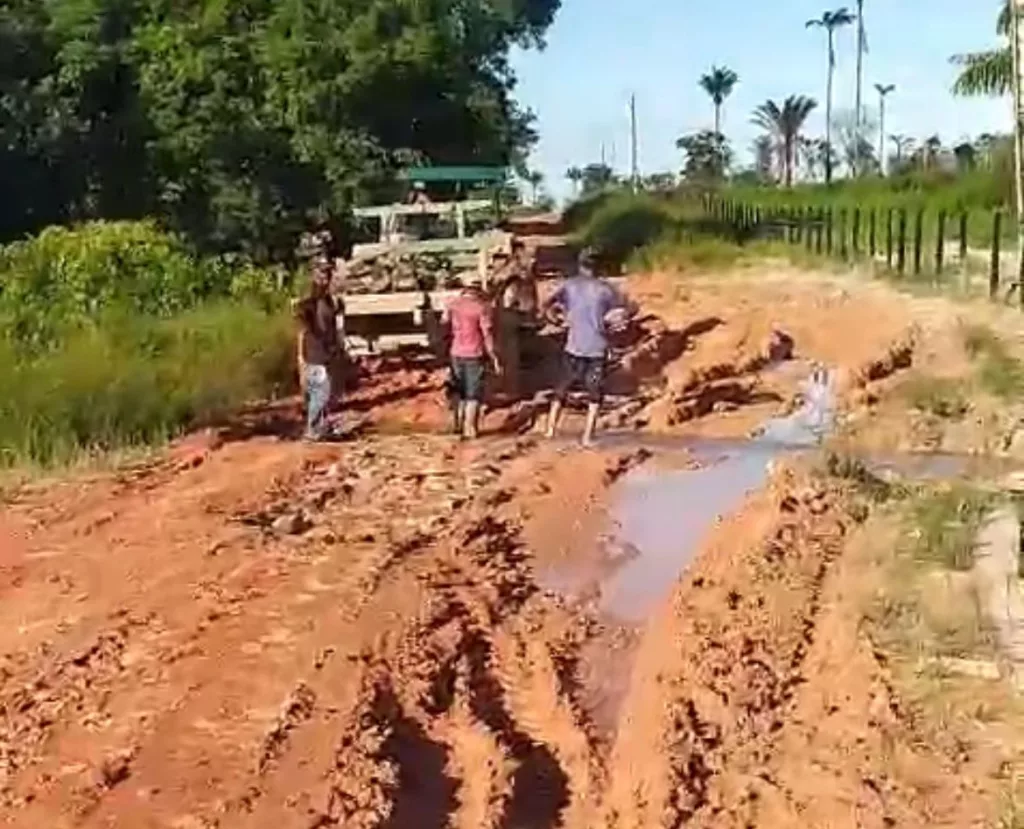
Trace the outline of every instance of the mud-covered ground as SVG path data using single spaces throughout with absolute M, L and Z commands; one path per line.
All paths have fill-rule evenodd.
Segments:
M 108 472 L 37 481 L 8 491 L 0 522 L 0 810 L 5 825 L 28 827 L 258 827 L 434 829 L 654 829 L 658 827 L 895 827 L 992 825 L 991 787 L 970 775 L 967 758 L 927 741 L 893 681 L 886 657 L 862 631 L 851 542 L 863 521 L 844 482 L 822 475 L 812 457 L 781 459 L 766 484 L 698 538 L 678 538 L 694 558 L 637 622 L 623 623 L 602 604 L 602 589 L 623 563 L 602 544 L 611 499 L 633 470 L 686 464 L 687 449 L 661 435 L 741 436 L 798 404 L 798 388 L 815 360 L 837 370 L 843 439 L 876 447 L 888 439 L 914 449 L 918 415 L 898 402 L 900 383 L 925 363 L 950 367 L 957 313 L 951 306 L 906 299 L 887 289 L 765 272 L 715 282 L 647 276 L 629 287 L 645 308 L 639 335 L 628 342 L 616 380 L 623 390 L 606 419 L 623 434 L 594 452 L 542 441 L 531 432 L 532 413 L 494 411 L 484 440 L 467 446 L 435 432 L 445 422 L 440 373 L 428 365 L 388 364 L 351 394 L 348 405 L 365 430 L 347 444 L 310 447 L 281 436 L 294 426 L 294 406 L 250 416 L 242 427 L 192 437 L 152 461 Z M 784 329 L 796 344 L 793 359 L 773 364 L 765 355 L 773 325 Z

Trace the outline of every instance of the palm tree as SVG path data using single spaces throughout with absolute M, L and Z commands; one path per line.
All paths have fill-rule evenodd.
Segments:
M 538 192 L 540 187 L 544 180 L 544 175 L 540 171 L 534 170 L 528 172 L 525 177 L 526 182 L 532 187 L 532 204 L 536 204 L 538 200 Z
M 956 55 L 951 59 L 954 64 L 961 66 L 962 70 L 953 87 L 954 94 L 965 96 L 991 95 L 996 96 L 1006 95 L 1011 91 L 1013 83 L 1013 58 L 1011 46 L 1008 44 L 1000 48 L 981 52 Z M 997 19 L 997 34 L 1009 40 L 1012 18 L 1010 0 L 1006 0 Z
M 878 159 L 882 175 L 884 176 L 886 172 L 884 157 L 885 140 L 885 108 L 887 96 L 893 92 L 896 88 L 894 84 L 885 85 L 876 83 L 875 88 L 879 94 L 879 136 Z
M 902 134 L 893 134 L 888 137 L 894 144 L 896 148 L 896 155 L 897 167 L 902 166 L 902 162 L 905 154 L 913 145 L 913 138 Z
M 976 140 L 976 150 L 983 160 L 984 165 L 988 168 L 992 167 L 994 151 L 998 140 L 996 136 L 990 133 L 982 133 Z
M 781 107 L 774 101 L 769 99 L 755 110 L 752 121 L 770 133 L 775 139 L 779 154 L 784 182 L 787 187 L 791 186 L 797 145 L 799 137 L 808 116 L 817 107 L 817 102 L 811 98 L 799 95 L 787 97 Z
M 941 138 L 937 135 L 931 135 L 924 143 L 922 148 L 923 152 L 923 165 L 926 170 L 930 169 L 941 152 L 942 148 Z
M 578 194 L 580 185 L 584 176 L 582 169 L 578 167 L 570 167 L 566 173 L 566 178 L 573 184 L 574 190 L 574 194 Z
M 754 167 L 759 179 L 764 182 L 774 181 L 773 162 L 773 141 L 771 135 L 761 135 L 753 141 L 751 147 L 754 157 Z
M 700 79 L 699 84 L 712 100 L 714 105 L 714 129 L 716 134 L 721 134 L 721 109 L 724 102 L 731 94 L 739 79 L 738 75 L 731 69 L 724 67 L 712 67 L 709 73 L 704 74 Z
M 855 104 L 857 116 L 858 135 L 863 123 L 863 107 L 862 100 L 863 78 L 863 58 L 868 49 L 863 9 L 865 0 L 857 0 L 857 10 L 856 17 L 858 26 L 857 39 L 856 84 L 856 93 Z
M 831 127 L 834 72 L 836 67 L 835 36 L 835 31 L 844 26 L 852 24 L 855 18 L 845 6 L 833 11 L 826 11 L 821 18 L 808 21 L 806 25 L 808 28 L 819 27 L 827 31 L 828 41 L 828 62 L 826 105 L 826 141 L 831 149 Z M 832 155 L 831 150 L 826 159 L 826 183 L 831 183 L 832 177 Z

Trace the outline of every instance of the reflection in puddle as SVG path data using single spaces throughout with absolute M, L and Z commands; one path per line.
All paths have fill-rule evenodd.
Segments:
M 727 446 L 717 443 L 693 443 L 688 448 L 703 465 L 700 469 L 666 472 L 640 469 L 622 482 L 610 512 L 620 543 L 639 552 L 614 573 L 601 590 L 601 607 L 607 614 L 626 621 L 641 621 L 653 606 L 667 596 L 680 572 L 686 567 L 708 532 L 721 517 L 737 511 L 745 498 L 765 484 L 773 461 L 782 454 L 819 444 L 832 427 L 834 416 L 834 382 L 831 373 L 817 366 L 803 387 L 802 404 L 793 414 L 770 420 L 755 439 Z
M 777 448 L 752 445 L 743 451 L 729 455 L 710 466 L 698 470 L 662 471 L 639 470 L 628 476 L 620 485 L 612 510 L 612 519 L 618 528 L 616 534 L 621 543 L 640 552 L 622 566 L 602 588 L 601 607 L 607 613 L 624 621 L 641 621 L 650 608 L 669 593 L 678 575 L 687 565 L 706 534 L 719 518 L 737 510 L 746 496 L 762 486 L 767 478 L 770 462 L 779 452 Z

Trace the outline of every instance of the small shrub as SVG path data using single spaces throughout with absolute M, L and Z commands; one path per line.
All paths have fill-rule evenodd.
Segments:
M 967 571 L 973 566 L 976 537 L 991 504 L 991 496 L 962 484 L 922 490 L 913 502 L 909 517 L 909 526 L 913 553 L 918 560 L 932 562 L 950 570 Z
M 1003 399 L 1011 399 L 1019 397 L 1024 393 L 1024 362 L 1012 355 L 1003 341 L 989 328 L 979 325 L 967 327 L 964 333 L 964 343 L 965 349 L 971 357 L 980 363 L 978 371 L 978 383 L 986 392 Z
M 920 411 L 944 419 L 961 420 L 970 410 L 970 403 L 964 393 L 964 386 L 962 380 L 919 375 L 908 381 L 902 389 L 905 398 L 911 407 Z

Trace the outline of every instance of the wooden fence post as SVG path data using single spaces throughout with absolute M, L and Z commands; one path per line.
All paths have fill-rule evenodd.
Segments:
M 998 293 L 1000 280 L 1000 251 L 1001 233 L 1002 215 L 1001 211 L 996 210 L 993 215 L 992 243 L 990 268 L 989 289 L 990 298 L 995 299 Z
M 847 217 L 847 208 L 841 208 L 839 212 L 839 222 L 838 226 L 839 242 L 839 252 L 842 259 L 846 260 L 848 256 L 848 240 Z
M 824 247 L 823 243 L 824 237 L 825 215 L 824 209 L 820 208 L 817 212 L 816 235 L 815 253 L 820 256 L 823 252 Z
M 970 286 L 970 277 L 968 259 L 968 225 L 969 219 L 967 211 L 962 211 L 959 220 L 959 263 L 961 270 L 962 287 L 965 292 L 969 292 Z
M 852 236 L 852 251 L 854 258 L 859 258 L 860 252 L 861 222 L 861 209 L 858 207 L 854 209 Z
M 897 270 L 900 276 L 905 275 L 906 263 L 906 241 L 907 219 L 907 212 L 906 208 L 900 208 L 898 218 L 897 255 Z
M 877 212 L 876 208 L 871 208 L 870 213 L 869 236 L 869 243 L 870 257 L 873 263 L 877 253 Z
M 813 241 L 815 224 L 814 221 L 814 213 L 812 209 L 808 207 L 803 211 L 803 219 L 805 226 L 803 235 L 805 248 L 808 253 L 813 250 Z
M 940 210 L 937 219 L 937 233 L 935 262 L 936 274 L 941 276 L 943 271 L 945 238 L 946 214 L 944 210 Z
M 891 270 L 893 266 L 894 242 L 893 217 L 893 209 L 888 207 L 887 212 L 887 268 Z
M 833 253 L 833 212 L 832 208 L 828 208 L 826 212 L 826 225 L 825 229 L 826 237 L 826 252 L 830 257 Z
M 924 212 L 923 208 L 919 208 L 915 217 L 914 240 L 914 276 L 921 275 L 922 265 L 923 227 L 923 220 Z

